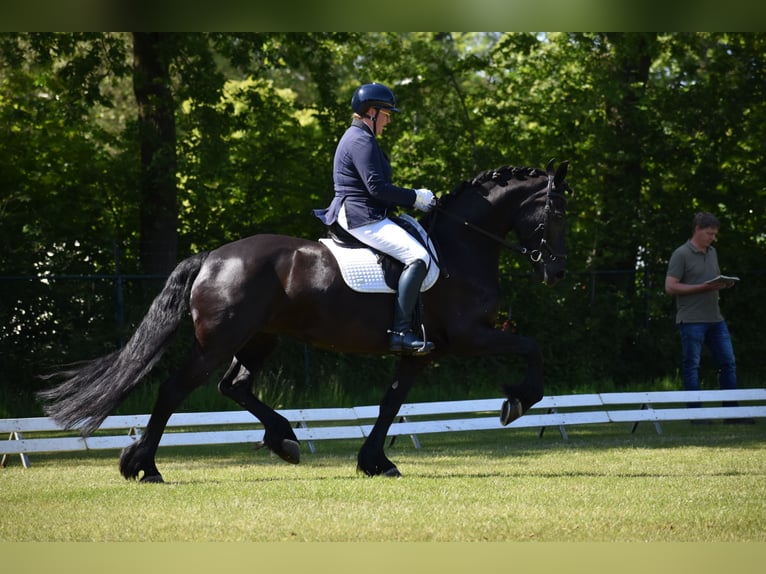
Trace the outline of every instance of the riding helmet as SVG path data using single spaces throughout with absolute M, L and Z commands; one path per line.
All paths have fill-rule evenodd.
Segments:
M 376 108 L 380 108 L 396 112 L 400 111 L 396 106 L 395 96 L 392 90 L 386 86 L 379 83 L 375 82 L 368 84 L 363 84 L 356 90 L 352 98 L 352 109 L 354 113 L 361 114 L 371 107 Z

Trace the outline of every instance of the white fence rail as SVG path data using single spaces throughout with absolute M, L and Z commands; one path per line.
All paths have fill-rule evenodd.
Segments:
M 766 417 L 766 388 L 728 390 L 601 393 L 545 397 L 526 414 L 506 427 L 501 425 L 498 415 L 504 399 L 491 399 L 403 404 L 389 432 L 390 437 L 409 435 L 416 447 L 420 447 L 419 434 L 499 429 L 538 428 L 540 437 L 547 427 L 557 427 L 563 439 L 567 439 L 567 426 L 609 423 L 631 423 L 633 433 L 640 422 L 652 422 L 657 432 L 662 433 L 661 421 L 729 419 L 753 419 Z M 0 419 L 0 437 L 7 436 L 7 440 L 0 440 L 1 465 L 5 466 L 8 455 L 19 454 L 24 467 L 30 467 L 29 454 L 84 450 L 123 449 L 139 437 L 149 421 L 149 415 L 109 416 L 94 434 L 87 437 L 62 429 L 47 417 Z M 212 444 L 254 443 L 263 440 L 264 429 L 248 411 L 221 411 L 217 412 L 180 413 L 172 415 L 160 443 L 160 447 Z M 314 441 L 333 439 L 362 439 L 369 434 L 378 413 L 378 406 L 282 410 L 278 411 L 294 424 L 297 437 L 315 451 Z M 698 403 L 699 409 L 688 406 Z

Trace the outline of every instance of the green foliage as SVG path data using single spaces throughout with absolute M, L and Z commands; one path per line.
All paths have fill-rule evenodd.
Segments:
M 718 248 L 723 269 L 744 279 L 735 289 L 722 293 L 722 306 L 731 328 L 742 379 L 758 375 L 764 280 L 766 196 L 761 148 L 766 136 L 766 35 L 734 33 L 184 33 L 164 35 L 160 48 L 169 66 L 176 132 L 179 257 L 252 233 L 275 232 L 313 238 L 325 232 L 309 210 L 327 205 L 332 195 L 332 159 L 336 142 L 348 124 L 352 91 L 362 82 L 381 81 L 395 88 L 401 112 L 382 138 L 400 185 L 427 186 L 442 194 L 481 171 L 503 165 L 545 165 L 550 158 L 571 161 L 568 230 L 569 276 L 552 290 L 527 282 L 528 263 L 508 254 L 501 260 L 502 313 L 510 309 L 515 329 L 538 340 L 545 354 L 548 388 L 563 390 L 593 384 L 624 386 L 675 375 L 679 363 L 672 300 L 663 294 L 664 271 L 671 251 L 689 236 L 692 213 L 700 208 L 717 213 L 723 222 Z M 114 273 L 133 274 L 141 271 L 141 142 L 133 84 L 132 35 L 122 33 L 2 33 L 0 37 L 0 249 L 0 378 L 10 397 L 25 397 L 39 384 L 34 377 L 48 365 L 93 357 L 122 344 L 142 315 L 158 284 L 101 278 Z M 340 402 L 361 388 L 353 375 L 365 372 L 373 382 L 386 378 L 381 360 L 315 354 L 312 371 Z M 425 389 L 467 378 L 483 389 L 522 373 L 517 359 L 492 359 L 464 363 L 448 361 L 431 369 L 422 383 Z M 268 399 L 289 404 L 310 381 L 295 366 L 298 353 L 279 354 L 265 376 Z M 712 371 L 705 371 L 705 385 L 716 386 Z

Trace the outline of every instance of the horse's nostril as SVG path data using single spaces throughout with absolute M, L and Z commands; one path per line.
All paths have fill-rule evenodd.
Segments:
M 550 286 L 554 285 L 564 278 L 566 274 L 566 270 L 562 269 L 551 273 L 545 273 L 543 279 L 543 283 Z

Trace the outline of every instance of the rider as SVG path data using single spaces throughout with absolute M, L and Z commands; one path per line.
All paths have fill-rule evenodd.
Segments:
M 352 98 L 352 123 L 340 140 L 335 152 L 333 172 L 335 195 L 328 208 L 313 211 L 326 225 L 337 223 L 359 241 L 402 262 L 404 269 L 399 279 L 392 327 L 389 331 L 389 347 L 392 352 L 414 354 L 427 354 L 434 346 L 432 342 L 422 340 L 413 330 L 414 312 L 420 289 L 430 263 L 430 257 L 426 249 L 401 227 L 388 218 L 389 211 L 397 206 L 414 207 L 427 213 L 435 204 L 434 194 L 429 189 L 415 189 L 398 187 L 391 182 L 392 171 L 388 158 L 380 147 L 376 138 L 391 121 L 391 113 L 399 113 L 393 91 L 381 83 L 369 83 L 358 87 Z

